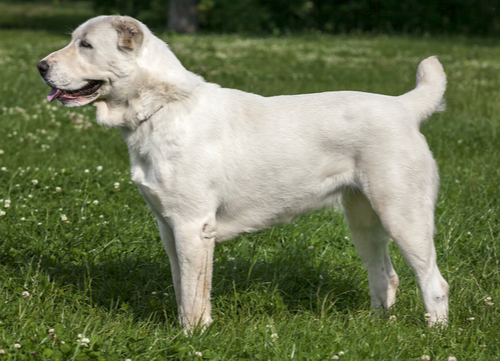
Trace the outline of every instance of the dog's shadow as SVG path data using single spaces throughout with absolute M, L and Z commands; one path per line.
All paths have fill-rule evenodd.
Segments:
M 366 308 L 369 302 L 369 295 L 366 272 L 359 259 L 348 262 L 343 259 L 344 252 L 339 251 L 332 263 L 321 260 L 321 249 L 317 249 L 304 242 L 295 242 L 284 246 L 278 252 L 274 246 L 273 253 L 264 257 L 256 252 L 237 251 L 240 240 L 224 249 L 219 246 L 215 254 L 212 295 L 215 320 L 219 311 L 223 314 L 273 314 L 278 309 L 293 313 L 311 312 L 320 317 L 332 310 L 341 313 Z M 83 263 L 70 262 L 64 257 L 56 259 L 46 255 L 35 256 L 31 259 L 33 264 L 37 263 L 41 274 L 57 287 L 75 293 L 78 303 L 103 308 L 107 312 L 122 312 L 131 314 L 135 320 L 153 320 L 157 322 L 177 322 L 177 307 L 167 255 L 160 246 L 155 248 L 149 255 L 126 254 L 128 256 L 104 257 L 105 261 L 90 261 Z M 332 245 L 345 240 L 332 240 Z
M 214 263 L 213 300 L 214 304 L 224 308 L 228 302 L 232 311 L 249 315 L 257 313 L 274 314 L 278 309 L 293 313 L 311 312 L 321 317 L 333 309 L 337 312 L 346 312 L 350 309 L 356 310 L 369 305 L 369 296 L 367 275 L 360 259 L 342 259 L 344 252 L 337 250 L 334 260 L 324 256 L 325 250 L 320 247 L 311 246 L 309 242 L 293 240 L 282 245 L 281 249 L 274 247 L 272 253 L 265 256 L 260 252 L 243 252 L 242 256 L 231 257 L 231 253 L 218 252 L 220 259 Z M 343 247 L 346 242 L 342 239 L 331 240 L 331 246 L 339 245 Z M 235 304 L 240 309 L 235 311 Z

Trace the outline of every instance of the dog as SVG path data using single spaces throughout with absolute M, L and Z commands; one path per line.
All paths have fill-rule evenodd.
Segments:
M 138 20 L 122 16 L 101 16 L 89 20 L 75 30 L 68 46 L 45 57 L 36 65 L 45 83 L 52 88 L 47 98 L 69 108 L 91 104 L 96 107 L 96 119 L 99 125 L 119 128 L 130 153 L 132 178 L 157 220 L 162 241 L 170 260 L 180 323 L 188 330 L 199 325 L 205 327 L 212 321 L 210 297 L 214 246 L 246 232 L 254 232 L 288 221 L 304 213 L 341 204 L 355 246 L 368 272 L 372 309 L 387 309 L 394 305 L 399 281 L 388 254 L 388 242 L 393 239 L 415 275 L 421 290 L 429 324 L 446 324 L 448 316 L 448 285 L 438 269 L 434 244 L 434 213 L 439 181 L 437 166 L 418 126 L 434 113 L 443 109 L 443 97 L 446 87 L 446 76 L 437 57 L 426 58 L 418 66 L 416 88 L 400 96 L 389 96 L 351 91 L 343 91 L 287 96 L 264 97 L 216 85 L 185 69 L 166 44 Z

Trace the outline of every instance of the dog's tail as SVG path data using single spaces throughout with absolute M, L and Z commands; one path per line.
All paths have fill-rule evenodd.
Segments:
M 422 61 L 418 68 L 416 76 L 416 88 L 400 97 L 407 105 L 415 111 L 411 112 L 416 116 L 417 124 L 419 125 L 430 117 L 434 113 L 444 111 L 445 107 L 445 102 L 443 96 L 446 89 L 446 75 L 441 64 L 434 55 Z

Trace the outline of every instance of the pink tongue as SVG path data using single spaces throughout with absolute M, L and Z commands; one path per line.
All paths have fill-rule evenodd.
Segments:
M 51 102 L 59 96 L 62 92 L 61 90 L 56 88 L 52 88 L 52 89 L 48 95 L 47 98 L 48 101 Z

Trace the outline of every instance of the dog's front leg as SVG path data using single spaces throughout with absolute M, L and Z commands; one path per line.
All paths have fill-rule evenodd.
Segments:
M 161 239 L 165 249 L 169 258 L 170 263 L 176 298 L 177 304 L 179 308 L 182 303 L 181 294 L 181 281 L 179 263 L 175 244 L 175 240 L 172 229 L 168 223 L 160 216 L 157 216 L 157 220 L 159 228 Z
M 205 326 L 211 323 L 211 312 L 210 295 L 212 279 L 213 256 L 215 243 L 215 226 L 209 222 L 195 222 L 188 225 L 174 225 L 175 245 L 171 245 L 167 247 L 167 252 L 172 252 L 175 246 L 175 257 L 170 257 L 178 260 L 178 273 L 179 285 L 175 280 L 174 274 L 174 282 L 176 289 L 176 296 L 179 303 L 179 319 L 182 325 L 189 329 L 198 325 Z

